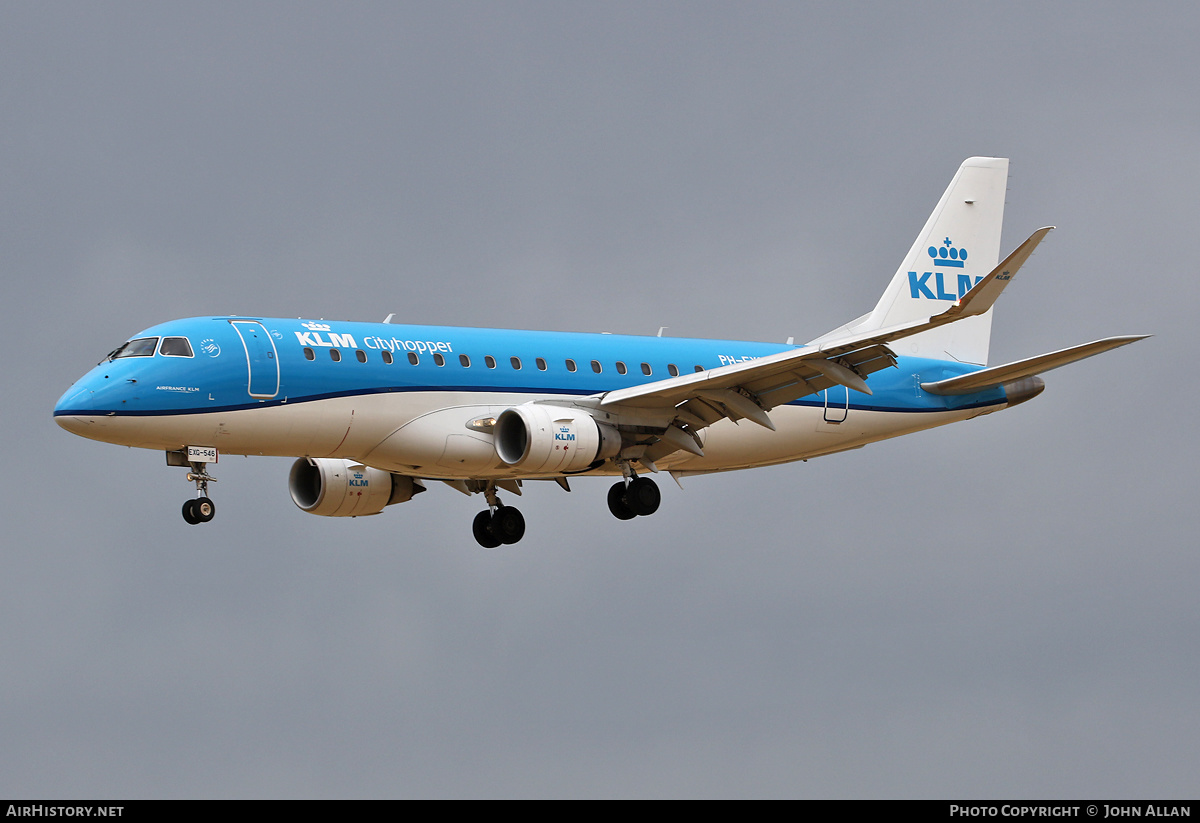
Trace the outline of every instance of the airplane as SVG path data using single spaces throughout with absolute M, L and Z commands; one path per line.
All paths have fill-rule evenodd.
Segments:
M 487 507 L 472 521 L 473 536 L 485 549 L 518 542 L 526 532 L 523 514 L 500 501 L 499 492 L 521 495 L 525 481 L 550 480 L 570 492 L 570 478 L 599 475 L 619 478 L 607 494 L 608 509 L 621 521 L 655 513 L 661 492 L 649 475 L 665 470 L 676 478 L 806 460 L 1005 409 L 1030 400 L 1044 390 L 1043 372 L 1144 339 L 1148 334 L 1111 337 L 998 366 L 987 366 L 993 304 L 1052 227 L 1040 228 L 1003 260 L 998 259 L 1009 163 L 1005 158 L 971 157 L 962 164 L 872 311 L 803 345 L 643 336 L 427 326 L 374 323 L 233 316 L 183 318 L 148 328 L 115 349 L 64 394 L 53 411 L 60 427 L 93 440 L 164 451 L 168 465 L 188 468 L 196 496 L 185 501 L 182 516 L 189 525 L 212 521 L 216 506 L 208 496 L 209 468 L 221 454 L 295 456 L 288 480 L 292 500 L 304 512 L 332 517 L 373 515 L 416 496 L 437 480 L 469 495 L 482 493 Z

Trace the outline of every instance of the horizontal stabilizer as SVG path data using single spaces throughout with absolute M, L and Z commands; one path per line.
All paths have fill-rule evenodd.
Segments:
M 1146 338 L 1151 335 L 1128 335 L 1108 338 L 1027 359 L 985 369 L 961 376 L 935 382 L 922 383 L 921 387 L 926 391 L 936 395 L 960 395 L 971 394 L 1045 372 Z

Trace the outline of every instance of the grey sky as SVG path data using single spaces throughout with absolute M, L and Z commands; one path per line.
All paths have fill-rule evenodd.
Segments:
M 111 2 L 0 6 L 0 196 L 6 359 L 0 487 L 0 794 L 43 797 L 376 796 L 1195 796 L 1199 769 L 1196 435 L 1186 412 L 1200 401 L 1183 346 L 1196 326 L 1195 227 L 1199 185 L 1198 13 L 1190 4 L 1029 4 L 501 3 L 179 4 Z M 52 424 L 53 401 L 108 350 L 144 327 L 179 316 L 230 313 L 578 330 L 775 340 L 811 338 L 870 309 L 961 160 L 976 153 L 1012 157 L 1004 252 L 1046 223 L 1055 230 L 998 305 L 991 354 L 996 364 L 1116 333 L 1156 333 L 1155 339 L 1049 374 L 1045 394 L 1019 409 L 802 464 L 666 484 L 659 514 L 623 524 L 606 512 L 606 481 L 530 485 L 520 503 L 530 527 L 521 545 L 486 553 L 469 536 L 477 502 L 441 486 L 380 516 L 346 521 L 306 516 L 286 495 L 287 460 L 224 458 L 216 469 L 216 521 L 188 528 L 178 514 L 189 484 L 157 454 L 83 441 Z

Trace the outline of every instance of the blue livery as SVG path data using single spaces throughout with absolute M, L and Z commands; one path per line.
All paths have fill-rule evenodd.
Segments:
M 249 317 L 194 317 L 150 327 L 114 350 L 63 394 L 53 413 L 59 426 L 87 438 L 166 452 L 167 464 L 186 468 L 197 494 L 183 503 L 183 519 L 194 525 L 213 519 L 209 469 L 222 453 L 293 456 L 288 490 L 299 509 L 321 516 L 364 516 L 412 499 L 435 480 L 487 500 L 471 526 L 477 542 L 487 548 L 516 543 L 525 533 L 524 516 L 499 493 L 521 495 L 526 481 L 549 480 L 570 492 L 570 478 L 593 475 L 618 477 L 607 496 L 609 509 L 620 521 L 650 515 L 660 506 L 661 494 L 651 475 L 664 471 L 682 477 L 804 460 L 1007 408 L 1040 394 L 1043 372 L 1136 341 L 1140 336 L 1113 337 L 999 366 L 987 366 L 992 306 L 1051 228 L 1040 229 L 1001 262 L 998 255 L 1008 160 L 970 157 L 960 168 L 871 313 L 802 345 L 757 342 Z

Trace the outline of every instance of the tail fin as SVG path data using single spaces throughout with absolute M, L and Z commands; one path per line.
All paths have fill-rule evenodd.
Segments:
M 927 318 L 946 310 L 998 264 L 1009 160 L 1003 158 L 971 157 L 961 165 L 873 311 L 836 333 L 869 331 Z M 897 353 L 986 365 L 990 340 L 991 310 L 982 315 L 967 318 L 904 339 Z

